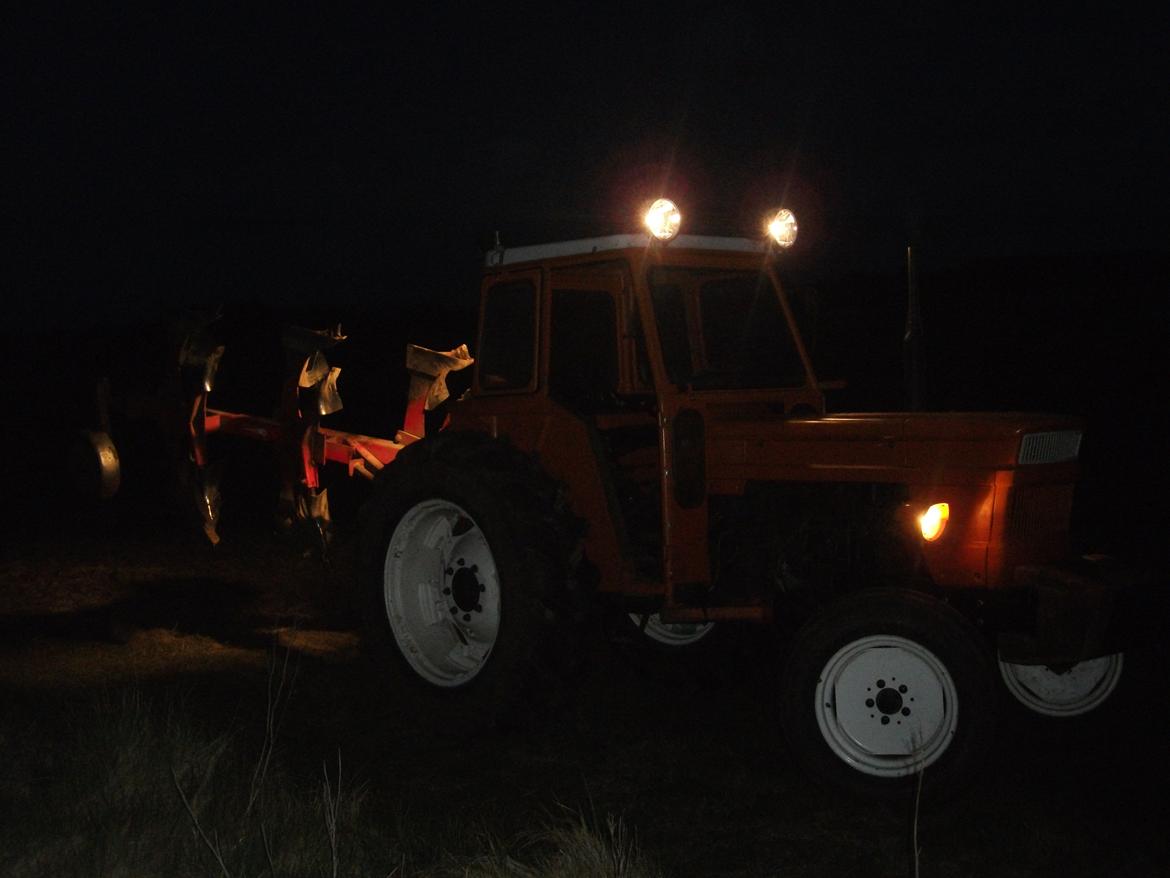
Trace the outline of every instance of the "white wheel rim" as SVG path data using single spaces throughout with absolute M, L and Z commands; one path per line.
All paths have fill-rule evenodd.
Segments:
M 1047 666 L 1015 664 L 999 659 L 999 666 L 1002 677 L 1008 689 L 1017 700 L 1036 713 L 1051 716 L 1072 716 L 1082 714 L 1095 708 L 1108 698 L 1118 684 L 1122 672 L 1123 654 L 1118 653 L 1077 663 L 1061 673 Z
M 429 683 L 442 687 L 456 687 L 470 682 L 486 665 L 498 635 L 501 615 L 499 575 L 488 541 L 477 523 L 459 506 L 447 500 L 433 499 L 416 504 L 399 520 L 387 548 L 383 577 L 383 597 L 387 620 L 402 654 L 417 674 Z
M 699 641 L 709 634 L 714 627 L 714 623 L 693 623 L 689 622 L 677 623 L 664 623 L 658 613 L 647 615 L 630 613 L 629 618 L 648 638 L 667 646 L 689 646 Z
M 931 765 L 944 753 L 956 733 L 958 716 L 958 697 L 952 677 L 937 656 L 922 645 L 902 637 L 878 635 L 861 638 L 844 646 L 825 665 L 816 688 L 814 704 L 819 728 L 831 751 L 854 769 L 869 775 L 891 778 L 911 775 Z

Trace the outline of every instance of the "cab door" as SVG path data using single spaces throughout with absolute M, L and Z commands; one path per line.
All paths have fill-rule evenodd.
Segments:
M 777 284 L 763 265 L 721 254 L 676 253 L 667 258 L 656 252 L 647 257 L 639 304 L 647 331 L 659 406 L 660 451 L 662 463 L 663 570 L 667 596 L 665 609 L 690 607 L 707 614 L 710 603 L 724 603 L 721 618 L 739 617 L 737 605 L 753 599 L 741 583 L 716 581 L 726 559 L 712 557 L 713 546 L 709 494 L 714 485 L 708 474 L 715 442 L 729 424 L 780 423 L 793 412 L 812 407 L 820 399 L 808 360 L 792 327 L 791 315 Z M 735 492 L 735 487 L 721 484 L 718 490 Z
M 547 304 L 545 384 L 552 409 L 549 429 L 566 436 L 576 436 L 566 446 L 584 445 L 588 450 L 574 462 L 565 462 L 578 475 L 588 472 L 593 489 L 591 531 L 599 532 L 590 554 L 605 557 L 614 573 L 602 585 L 603 590 L 661 593 L 661 504 L 659 440 L 656 424 L 656 402 L 645 370 L 637 369 L 636 322 L 633 317 L 628 271 L 622 263 L 595 264 L 551 271 Z M 548 447 L 545 453 L 559 455 L 565 449 Z

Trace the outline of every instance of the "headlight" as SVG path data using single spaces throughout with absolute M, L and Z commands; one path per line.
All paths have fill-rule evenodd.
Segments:
M 933 504 L 922 514 L 917 519 L 921 534 L 924 540 L 931 542 L 936 540 L 944 533 L 949 517 L 949 503 L 942 502 Z
M 681 215 L 676 205 L 668 199 L 660 198 L 653 202 L 648 209 L 644 217 L 644 223 L 652 236 L 661 241 L 668 241 L 677 235 L 681 224 Z
M 767 225 L 767 233 L 780 248 L 787 248 L 793 245 L 797 237 L 798 227 L 794 214 L 789 209 L 780 209 L 772 217 Z

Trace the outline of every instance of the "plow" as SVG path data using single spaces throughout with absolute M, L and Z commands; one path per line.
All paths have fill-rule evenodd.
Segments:
M 199 513 L 205 537 L 214 545 L 220 542 L 218 529 L 221 507 L 219 468 L 208 452 L 208 437 L 221 433 L 273 445 L 281 475 L 277 520 L 287 528 L 295 522 L 309 523 L 316 535 L 323 555 L 328 551 L 332 527 L 327 488 L 322 486 L 320 472 L 326 466 L 342 467 L 348 476 L 372 480 L 405 446 L 426 436 L 428 413 L 438 410 L 450 395 L 445 380 L 448 373 L 464 369 L 474 362 L 465 344 L 445 353 L 408 344 L 405 363 L 410 379 L 403 424 L 392 439 L 332 429 L 321 422 L 344 407 L 338 388 L 339 368 L 330 366 L 326 353 L 346 340 L 339 325 L 335 330 L 313 330 L 285 326 L 281 340 L 285 355 L 285 374 L 276 418 L 217 409 L 209 403 L 225 347 L 216 343 L 206 325 L 190 334 L 180 350 L 179 361 L 188 414 L 186 425 Z

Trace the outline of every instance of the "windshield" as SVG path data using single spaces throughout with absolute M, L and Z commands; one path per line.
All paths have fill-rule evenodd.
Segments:
M 671 381 L 679 387 L 734 389 L 805 386 L 806 373 L 775 288 L 766 272 L 659 266 L 649 272 L 650 291 L 667 373 Z

